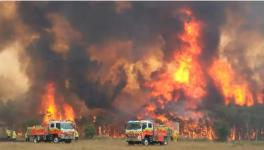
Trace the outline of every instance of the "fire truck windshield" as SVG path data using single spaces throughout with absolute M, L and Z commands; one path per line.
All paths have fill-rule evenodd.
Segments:
M 73 127 L 71 123 L 61 123 L 61 128 L 64 129 L 73 129 Z
M 127 130 L 132 130 L 141 129 L 141 124 L 138 122 L 129 122 L 126 127 Z

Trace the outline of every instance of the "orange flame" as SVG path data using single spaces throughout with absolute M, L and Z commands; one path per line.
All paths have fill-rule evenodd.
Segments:
M 73 108 L 68 104 L 66 103 L 63 104 L 64 116 L 66 120 L 69 120 L 74 121 L 74 116 L 75 116 Z
M 232 141 L 236 140 L 236 128 L 231 128 L 230 134 L 228 138 L 228 141 Z
M 69 120 L 74 121 L 75 115 L 74 111 L 71 105 L 67 104 L 63 99 L 60 102 L 56 101 L 55 95 L 56 95 L 55 85 L 53 83 L 49 83 L 48 85 L 47 83 L 46 91 L 42 98 L 41 107 L 41 111 L 44 112 L 43 124 L 47 124 L 49 121 L 50 120 Z
M 146 111 L 149 112 L 154 112 L 156 110 L 156 106 L 154 104 L 150 104 L 146 107 Z
M 167 118 L 167 114 L 156 113 L 158 109 L 164 109 L 167 104 L 172 101 L 178 101 L 181 96 L 186 99 L 183 107 L 190 109 L 195 109 L 207 93 L 206 88 L 207 84 L 206 75 L 208 74 L 212 79 L 218 89 L 224 97 L 224 103 L 227 105 L 231 103 L 243 106 L 252 106 L 254 103 L 253 94 L 248 83 L 244 80 L 242 76 L 239 76 L 235 73 L 230 64 L 222 60 L 218 59 L 215 60 L 208 70 L 203 70 L 200 61 L 200 57 L 202 50 L 201 37 L 201 33 L 203 25 L 200 21 L 196 19 L 190 9 L 181 9 L 179 12 L 186 16 L 184 22 L 184 31 L 180 34 L 178 36 L 182 43 L 179 48 L 174 51 L 172 60 L 164 65 L 165 69 L 158 75 L 154 81 L 150 81 L 145 85 L 151 89 L 151 96 L 155 98 L 155 102 L 145 107 L 144 114 L 140 114 L 137 118 L 143 118 L 146 116 L 162 122 L 165 124 L 171 124 L 171 121 Z M 210 123 L 202 123 L 193 121 L 184 125 L 182 135 L 193 138 L 206 138 L 212 141 L 215 137 L 215 133 Z M 257 103 L 264 103 L 263 97 L 264 93 L 257 94 Z M 202 112 L 195 112 L 190 114 L 193 116 L 198 116 L 195 118 L 202 118 L 203 114 Z M 233 140 L 235 133 L 235 129 L 231 135 Z
M 212 127 L 209 123 L 202 122 L 198 122 L 190 120 L 184 120 L 184 123 L 182 128 L 181 135 L 186 138 L 199 139 L 206 139 L 211 140 L 215 139 L 215 135 L 214 131 Z
M 264 93 L 262 92 L 263 93 L 258 93 L 257 96 L 257 103 L 259 104 L 263 104 L 264 102 Z
M 185 108 L 191 109 L 196 108 L 198 104 L 206 94 L 206 83 L 205 76 L 200 63 L 199 58 L 202 51 L 202 46 L 200 40 L 201 37 L 202 23 L 196 19 L 190 9 L 182 9 L 180 12 L 187 16 L 189 19 L 184 20 L 184 30 L 179 36 L 179 38 L 183 43 L 180 48 L 175 50 L 172 61 L 166 65 L 166 70 L 158 76 L 157 80 L 149 82 L 145 85 L 151 89 L 151 94 L 153 97 L 157 97 L 157 103 L 161 105 L 150 104 L 146 107 L 143 116 L 148 116 L 156 120 L 158 120 L 168 125 L 173 124 L 164 114 L 155 114 L 157 108 L 163 108 L 166 103 L 170 101 L 178 101 L 180 93 L 174 91 L 183 91 L 184 95 L 187 99 Z M 185 125 L 182 134 L 188 137 L 195 138 L 206 138 L 210 140 L 214 139 L 214 132 L 211 126 L 209 125 L 200 124 L 194 121 Z M 203 113 L 194 113 L 190 114 L 199 118 L 203 117 Z
M 247 83 L 237 75 L 235 73 L 231 67 L 228 63 L 222 60 L 215 60 L 209 70 L 209 74 L 213 79 L 218 88 L 220 88 L 225 98 L 225 103 L 226 105 L 232 103 L 243 106 L 251 106 L 254 104 L 253 97 L 251 91 L 250 91 Z
M 188 15 L 191 19 L 184 22 L 184 32 L 178 36 L 183 43 L 180 49 L 175 50 L 175 52 L 173 56 L 173 60 L 167 64 L 167 68 L 165 72 L 159 75 L 158 80 L 152 81 L 146 84 L 146 86 L 152 89 L 151 95 L 155 97 L 163 97 L 167 102 L 173 100 L 178 100 L 178 94 L 173 91 L 182 90 L 185 96 L 190 98 L 194 100 L 189 103 L 195 103 L 199 100 L 206 95 L 205 86 L 206 88 L 206 82 L 198 58 L 201 52 L 202 48 L 200 41 L 200 35 L 202 24 L 192 16 L 192 12 L 188 9 L 181 12 Z M 164 105 L 164 102 L 160 103 Z
M 161 122 L 165 123 L 169 121 L 167 117 L 164 115 L 156 115 L 155 119 L 156 117 L 156 119 L 161 121 Z
M 215 138 L 215 134 L 213 129 L 210 125 L 207 129 L 208 133 L 207 131 L 207 138 L 210 140 L 214 140 Z

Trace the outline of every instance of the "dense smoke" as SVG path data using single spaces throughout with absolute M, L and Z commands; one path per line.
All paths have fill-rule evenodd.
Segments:
M 47 85 L 52 82 L 56 88 L 57 95 L 63 95 L 66 102 L 72 105 L 78 115 L 99 111 L 114 116 L 136 117 L 136 112 L 141 112 L 146 105 L 158 98 L 150 96 L 150 90 L 145 84 L 154 80 L 164 71 L 167 62 L 171 62 L 176 51 L 186 44 L 177 35 L 184 33 L 184 20 L 191 19 L 181 13 L 181 9 L 190 9 L 197 20 L 202 23 L 201 39 L 202 51 L 199 61 L 202 65 L 201 70 L 206 73 L 208 68 L 216 58 L 225 58 L 231 65 L 238 75 L 247 81 L 251 91 L 261 92 L 263 87 L 263 59 L 261 59 L 264 54 L 262 50 L 263 46 L 263 23 L 258 14 L 262 14 L 261 4 L 255 3 L 213 2 L 30 2 L 2 3 L 0 5 L 0 57 L 11 48 L 15 49 L 19 66 L 17 76 L 8 78 L 6 77 L 15 73 L 6 74 L 6 68 L 0 66 L 0 99 L 6 100 L 11 99 L 23 104 L 23 108 L 28 108 L 32 111 L 21 110 L 27 116 L 34 111 L 34 117 L 38 117 L 42 96 Z M 215 85 L 209 74 L 205 73 L 207 85 L 206 89 L 207 93 L 197 109 L 211 110 L 213 104 L 223 104 L 224 97 Z M 163 108 L 157 111 L 164 112 L 175 111 L 179 114 L 189 113 L 183 106 L 184 100 L 176 103 L 171 102 Z M 18 76 L 22 84 L 14 84 L 16 80 Z M 10 104 L 1 103 L 6 110 Z M 254 94 L 255 99 L 260 95 Z M 8 94 L 14 95 L 10 98 Z M 14 85 L 9 88 L 9 84 Z M 17 90 L 7 90 L 13 88 Z M 12 124 L 12 120 L 7 123 Z

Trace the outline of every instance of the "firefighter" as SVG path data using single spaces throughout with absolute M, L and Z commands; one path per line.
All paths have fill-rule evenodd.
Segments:
M 29 142 L 28 132 L 28 128 L 27 131 L 26 131 L 24 136 L 27 143 L 28 142 Z
M 76 142 L 79 138 L 79 134 L 77 130 L 75 128 L 74 132 L 75 140 Z
M 12 131 L 12 135 L 11 139 L 15 141 L 17 137 L 16 131 L 14 130 Z
M 11 137 L 11 131 L 8 129 L 6 129 L 7 140 L 8 139 L 12 138 Z
M 174 130 L 172 135 L 172 139 L 176 141 L 178 141 L 179 137 L 179 133 L 178 132 Z

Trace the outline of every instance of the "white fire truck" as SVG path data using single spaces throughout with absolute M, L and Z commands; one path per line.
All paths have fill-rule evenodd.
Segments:
M 136 144 L 141 144 L 146 145 L 158 143 L 162 145 L 166 145 L 170 139 L 171 135 L 170 134 L 170 129 L 166 126 L 157 124 L 150 120 L 137 120 L 135 121 L 128 121 L 125 132 L 127 139 L 127 141 L 129 145 Z
M 64 142 L 69 143 L 73 140 L 75 139 L 75 130 L 73 127 L 73 123 L 70 121 L 65 121 L 53 120 L 48 122 L 48 124 L 44 126 L 40 125 L 36 125 L 32 127 L 28 127 L 25 135 L 26 141 L 32 141 L 35 143 L 42 142 L 40 141 L 49 142 L 55 142 L 53 143 Z

